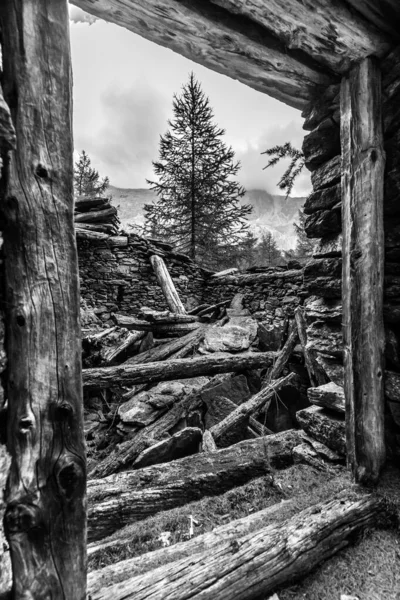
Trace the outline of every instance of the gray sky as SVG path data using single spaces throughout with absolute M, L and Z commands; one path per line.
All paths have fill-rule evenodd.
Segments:
M 79 9 L 71 6 L 71 39 L 74 80 L 74 131 L 76 152 L 86 149 L 92 160 L 92 164 L 103 176 L 108 175 L 112 184 L 119 187 L 147 187 L 145 179 L 153 177 L 151 161 L 158 158 L 159 136 L 167 131 L 167 119 L 172 117 L 172 98 L 187 81 L 189 72 L 193 70 L 210 100 L 217 124 L 226 130 L 225 141 L 233 147 L 242 165 L 238 178 L 245 187 L 265 189 L 271 193 L 283 193 L 275 186 L 284 167 L 280 166 L 262 171 L 269 158 L 259 154 L 267 148 L 290 140 L 295 147 L 300 147 L 304 136 L 300 112 L 223 75 L 211 71 L 171 51 L 146 40 L 125 29 L 100 20 L 96 21 Z M 308 171 L 297 180 L 294 195 L 304 195 L 310 191 L 310 181 Z

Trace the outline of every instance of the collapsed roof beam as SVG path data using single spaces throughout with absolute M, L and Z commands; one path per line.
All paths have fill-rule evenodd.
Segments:
M 296 108 L 303 109 L 307 103 L 321 88 L 337 81 L 334 75 L 301 50 L 287 48 L 284 42 L 275 37 L 264 27 L 241 15 L 235 15 L 211 2 L 166 0 L 148 0 L 144 3 L 140 0 L 73 0 L 74 4 L 93 15 L 126 28 L 159 45 L 167 47 L 184 56 L 215 71 L 229 76 Z
M 351 62 L 359 60 L 369 55 L 384 56 L 390 48 L 391 41 L 385 33 L 348 6 L 346 2 L 332 2 L 332 0 L 267 0 L 240 0 L 211 0 L 211 2 L 223 7 L 232 13 L 249 18 L 261 25 L 278 38 L 290 49 L 302 51 L 311 56 L 319 63 L 337 73 L 344 73 L 348 71 Z M 355 5 L 361 6 L 377 0 L 352 0 Z M 396 39 L 400 39 L 399 32 Z

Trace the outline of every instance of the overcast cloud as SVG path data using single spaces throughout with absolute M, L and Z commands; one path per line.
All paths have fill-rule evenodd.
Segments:
M 121 187 L 147 187 L 145 179 L 153 177 L 151 161 L 157 158 L 159 136 L 167 131 L 167 120 L 172 117 L 172 98 L 187 81 L 189 72 L 193 70 L 210 100 L 217 124 L 226 130 L 225 141 L 233 147 L 243 166 L 237 177 L 245 187 L 265 189 L 272 193 L 283 193 L 275 186 L 286 165 L 262 171 L 269 158 L 260 154 L 266 148 L 289 141 L 300 148 L 304 134 L 300 112 L 229 78 L 211 71 L 113 24 L 94 19 L 79 9 L 71 6 L 71 41 L 74 76 L 74 132 L 76 153 L 85 149 L 102 176 L 108 175 L 112 184 Z M 296 184 L 294 192 L 298 195 L 304 195 L 310 191 L 309 173 L 304 173 Z

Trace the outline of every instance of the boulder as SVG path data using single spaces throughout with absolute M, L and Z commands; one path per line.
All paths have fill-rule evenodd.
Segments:
M 207 329 L 204 336 L 203 347 L 207 352 L 240 352 L 248 349 L 252 342 L 252 331 L 242 326 L 228 323 L 222 327 L 211 327 Z
M 330 236 L 339 233 L 341 230 L 341 220 L 340 211 L 331 209 L 329 210 L 318 210 L 308 216 L 305 221 L 304 228 L 308 238 L 322 238 L 325 236 Z
M 335 323 L 320 321 L 316 321 L 307 326 L 307 349 L 316 351 L 332 357 L 341 359 L 343 355 L 343 344 L 342 329 L 341 325 Z
M 308 398 L 311 404 L 326 408 L 332 410 L 341 414 L 345 414 L 345 398 L 344 389 L 333 382 L 320 386 L 308 389 Z

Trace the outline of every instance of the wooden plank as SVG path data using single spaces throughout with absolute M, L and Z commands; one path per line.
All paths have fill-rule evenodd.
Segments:
M 83 430 L 78 268 L 73 219 L 73 168 L 71 62 L 70 57 L 68 4 L 66 0 L 44 0 L 39 4 L 33 0 L 4 0 L 0 5 L 4 95 L 9 105 L 17 137 L 17 145 L 3 173 L 2 210 L 5 219 L 4 244 L 7 365 L 7 390 L 8 400 L 7 443 L 12 459 L 11 471 L 7 488 L 5 524 L 13 566 L 13 598 L 62 598 L 66 600 L 84 600 L 86 583 L 86 515 L 85 482 L 86 461 Z
M 344 349 L 347 447 L 349 460 L 355 480 L 362 483 L 375 482 L 385 461 L 383 377 L 384 371 L 384 348 L 385 342 L 383 318 L 384 248 L 383 213 L 385 156 L 383 148 L 380 78 L 380 72 L 376 63 L 370 57 L 354 67 L 342 81 L 341 96 L 342 184 L 343 260 L 343 327 Z
M 303 109 L 320 86 L 326 86 L 333 82 L 334 78 L 303 52 L 289 49 L 286 44 L 268 33 L 266 28 L 240 16 L 234 15 L 210 3 L 199 0 L 187 0 L 183 1 L 171 0 L 148 0 L 144 3 L 140 0 L 109 0 L 105 2 L 92 2 L 92 0 L 74 0 L 74 4 L 93 15 L 126 28 L 153 42 L 170 49 L 188 58 L 213 70 L 238 80 L 257 90 L 268 94 L 296 108 Z
M 267 526 L 234 539 L 228 534 L 226 540 L 212 548 L 207 548 L 203 553 L 183 552 L 180 559 L 135 577 L 121 581 L 93 593 L 93 600 L 189 600 L 254 600 L 267 597 L 278 588 L 296 579 L 300 579 L 322 562 L 347 546 L 356 533 L 375 525 L 384 510 L 384 500 L 375 495 L 368 494 L 358 495 L 351 489 L 339 494 L 333 498 L 310 507 L 293 516 L 289 520 Z M 214 531 L 223 539 L 225 528 L 219 528 Z M 188 543 L 190 549 L 197 539 Z
M 222 6 L 231 12 L 256 21 L 281 40 L 288 48 L 300 50 L 334 72 L 343 73 L 349 68 L 351 61 L 357 61 L 371 54 L 382 57 L 388 52 L 392 37 L 386 35 L 385 30 L 379 31 L 374 21 L 368 22 L 357 13 L 349 8 L 346 2 L 327 0 L 285 0 L 242 0 L 210 0 L 216 4 Z M 358 0 L 358 4 L 366 3 L 366 0 Z M 369 0 L 370 4 L 377 4 L 376 0 Z M 390 0 L 394 5 L 396 0 Z M 389 4 L 389 0 L 383 0 Z
M 187 315 L 186 310 L 180 299 L 179 295 L 174 284 L 164 261 L 160 256 L 152 255 L 150 258 L 150 262 L 152 266 L 158 282 L 162 290 L 164 297 L 169 308 L 172 312 L 181 315 Z
M 181 359 L 142 364 L 130 364 L 126 363 L 118 366 L 88 369 L 83 369 L 83 389 L 101 389 L 108 388 L 114 385 L 132 385 L 140 383 L 148 383 L 156 381 L 164 381 L 196 377 L 200 375 L 212 375 L 220 373 L 237 372 L 269 366 L 277 355 L 273 351 L 263 353 L 250 353 L 235 355 L 219 353 L 215 356 L 211 355 L 186 359 Z

